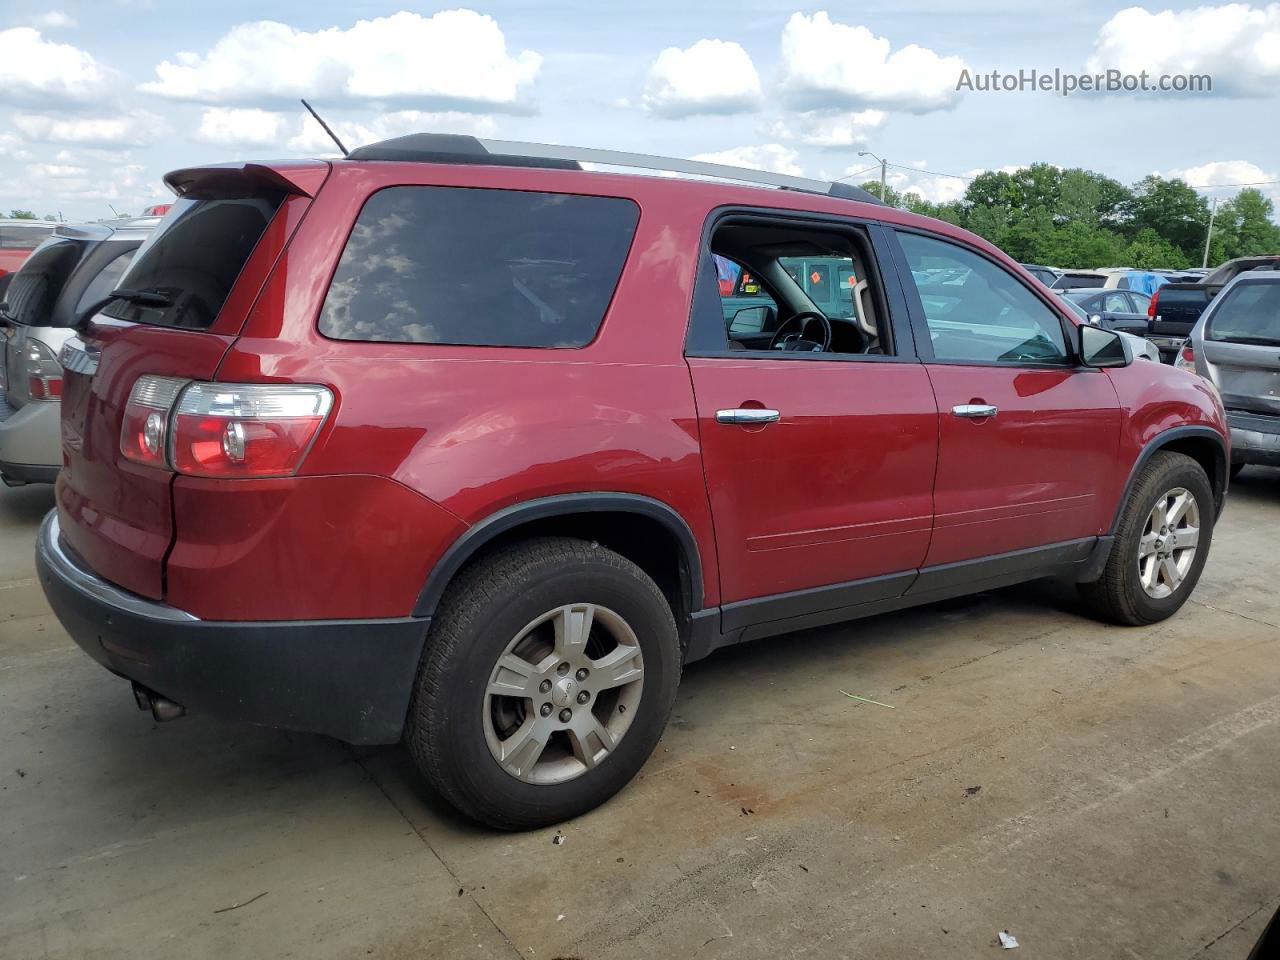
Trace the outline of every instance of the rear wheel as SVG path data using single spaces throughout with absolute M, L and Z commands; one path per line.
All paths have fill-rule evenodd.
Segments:
M 1102 576 L 1095 582 L 1081 585 L 1081 592 L 1092 609 L 1106 620 L 1129 625 L 1151 624 L 1171 616 L 1186 601 L 1200 577 L 1211 543 L 1214 511 L 1212 490 L 1203 468 L 1191 458 L 1174 452 L 1159 452 L 1144 465 L 1122 510 L 1113 548 Z
M 601 546 L 567 538 L 542 538 L 505 548 L 465 571 L 442 600 L 428 640 L 406 726 L 406 743 L 420 771 L 460 812 L 502 829 L 525 829 L 552 824 L 583 813 L 608 799 L 631 779 L 655 748 L 673 704 L 680 673 L 679 641 L 670 608 L 656 584 L 638 566 Z

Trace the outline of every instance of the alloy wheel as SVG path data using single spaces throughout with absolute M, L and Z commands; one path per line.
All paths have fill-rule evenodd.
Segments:
M 526 783 L 551 784 L 577 779 L 606 760 L 625 736 L 639 705 L 644 679 L 643 657 L 637 636 L 624 619 L 609 608 L 587 603 L 571 603 L 548 611 L 529 623 L 509 642 L 494 666 L 483 696 L 484 734 L 491 754 L 508 774 Z
M 1183 487 L 1176 487 L 1161 495 L 1151 508 L 1139 541 L 1137 561 L 1140 582 L 1145 592 L 1154 599 L 1164 599 L 1176 592 L 1192 568 L 1198 548 L 1200 528 L 1200 514 L 1198 502 L 1192 493 Z

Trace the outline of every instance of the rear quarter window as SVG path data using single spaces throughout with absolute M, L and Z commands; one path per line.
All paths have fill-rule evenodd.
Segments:
M 372 195 L 361 210 L 339 262 L 319 318 L 320 333 L 332 339 L 487 346 L 571 348 L 584 346 L 594 338 L 611 300 L 638 223 L 639 208 L 627 199 L 474 188 L 404 186 L 384 189 Z

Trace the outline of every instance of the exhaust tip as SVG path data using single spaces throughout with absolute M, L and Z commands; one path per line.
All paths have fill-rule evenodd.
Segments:
M 134 682 L 132 689 L 136 704 L 140 710 L 149 710 L 156 722 L 161 723 L 177 719 L 185 715 L 185 707 L 166 698 Z
M 159 696 L 153 696 L 150 702 L 150 709 L 155 720 L 160 723 L 181 718 L 185 713 L 185 708 L 179 704 Z

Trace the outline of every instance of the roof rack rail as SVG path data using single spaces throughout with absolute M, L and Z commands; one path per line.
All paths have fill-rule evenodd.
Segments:
M 585 163 L 739 182 L 879 204 L 883 201 L 867 191 L 838 181 L 827 181 L 726 165 L 645 154 L 527 142 L 486 139 L 454 134 L 412 134 L 360 147 L 352 151 L 347 159 L 448 163 L 461 163 L 566 169 L 579 169 Z

